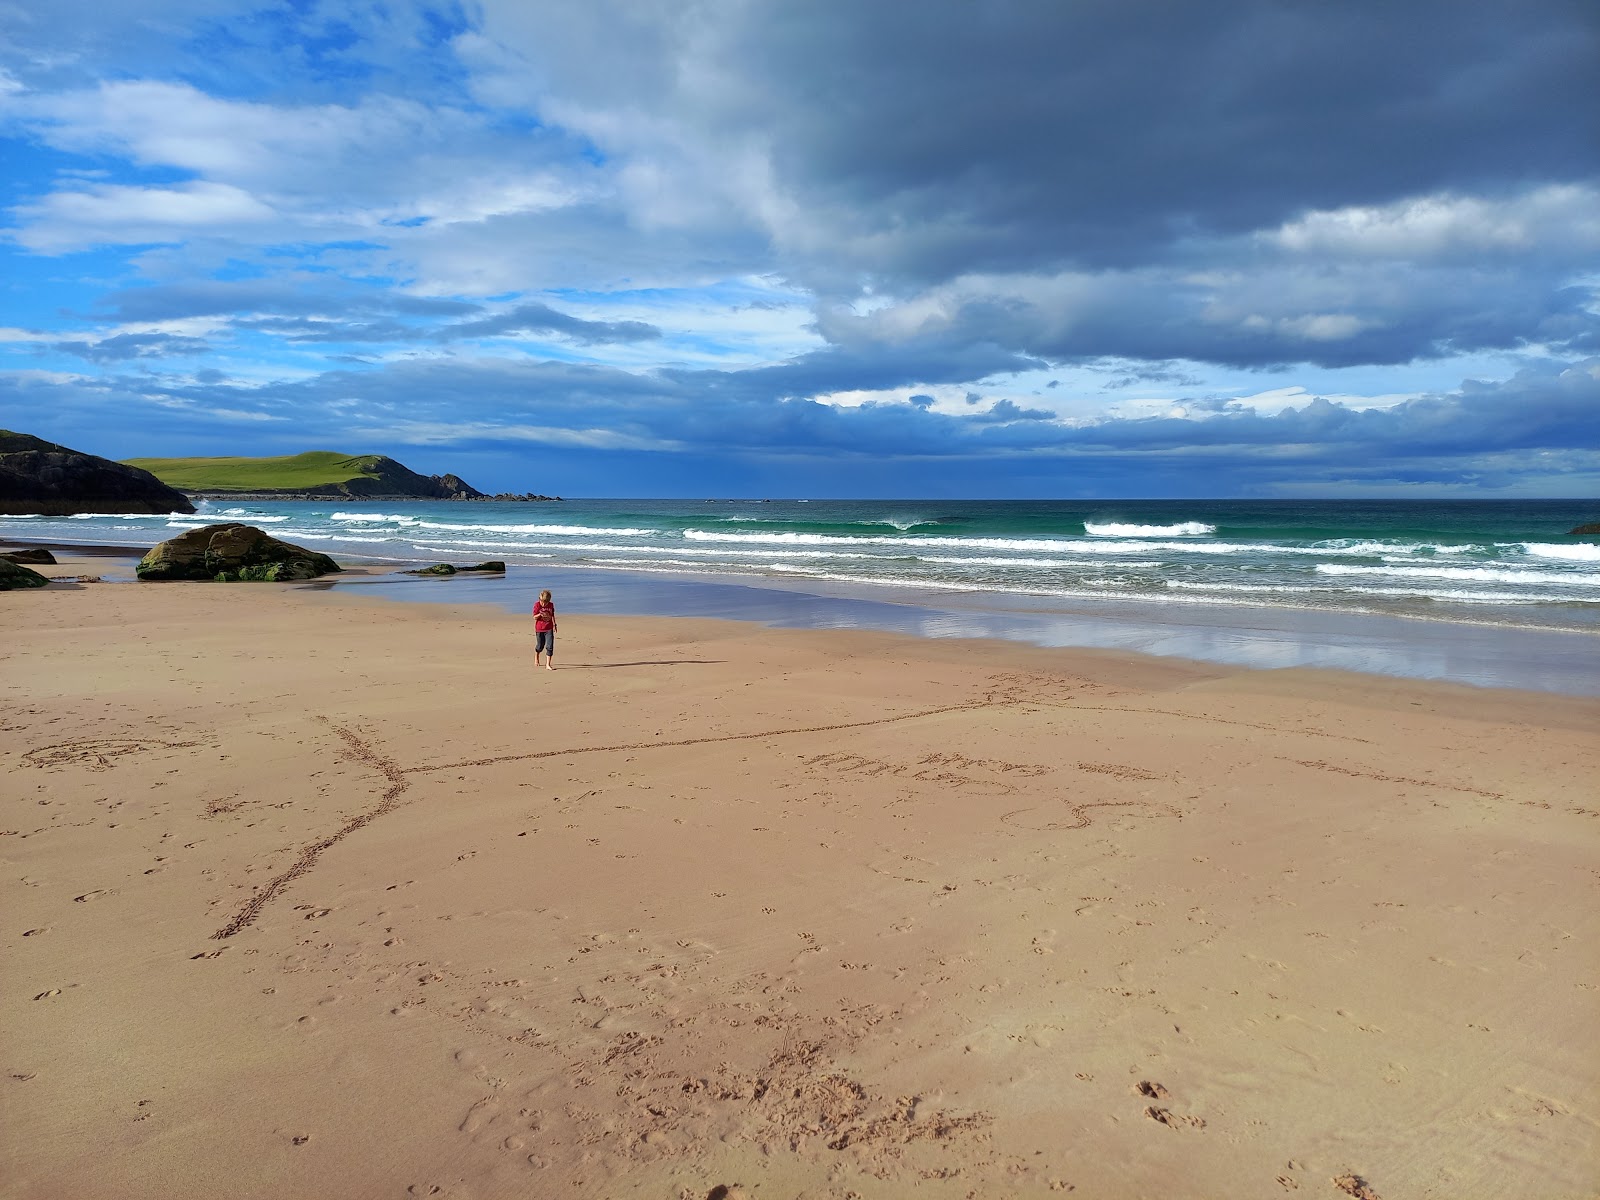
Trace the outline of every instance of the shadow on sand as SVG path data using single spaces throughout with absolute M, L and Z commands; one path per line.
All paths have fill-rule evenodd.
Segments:
M 685 665 L 711 665 L 725 662 L 727 660 L 652 660 L 620 663 L 597 663 L 583 664 L 563 663 L 559 669 L 601 669 L 650 666 Z

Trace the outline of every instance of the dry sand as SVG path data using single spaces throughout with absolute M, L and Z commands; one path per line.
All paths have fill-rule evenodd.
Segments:
M 0 1195 L 31 1198 L 310 1197 L 988 1197 L 1074 1191 L 1082 1197 L 1588 1197 L 1600 1179 L 1600 702 L 1311 672 L 1262 673 L 1109 655 L 677 620 L 563 617 L 558 672 L 532 672 L 528 623 L 491 610 L 377 603 L 270 585 L 96 584 L 0 594 L 4 1096 Z

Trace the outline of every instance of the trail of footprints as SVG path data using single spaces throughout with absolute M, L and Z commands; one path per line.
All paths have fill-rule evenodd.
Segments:
M 744 1143 L 763 1152 L 847 1158 L 858 1169 L 883 1179 L 938 1170 L 935 1157 L 907 1155 L 911 1147 L 960 1143 L 983 1163 L 997 1160 L 986 1151 L 988 1115 L 943 1110 L 920 1097 L 880 1095 L 836 1065 L 840 1056 L 894 1013 L 866 1004 L 818 1021 L 798 1013 L 795 982 L 760 972 L 732 981 L 715 976 L 716 950 L 695 943 L 669 950 L 634 934 L 590 944 L 593 981 L 575 987 L 565 1029 L 526 1029 L 518 987 L 492 1000 L 464 981 L 442 980 L 450 994 L 426 1005 L 434 1014 L 501 1041 L 506 1052 L 464 1048 L 455 1058 L 486 1090 L 462 1115 L 459 1132 L 522 1159 L 534 1171 L 546 1167 L 543 1145 L 575 1146 L 593 1167 L 620 1174 L 633 1164 L 679 1158 L 699 1160 L 716 1144 Z M 517 1090 L 506 1077 L 543 1076 L 536 1086 Z M 527 1070 L 542 1058 L 544 1071 Z

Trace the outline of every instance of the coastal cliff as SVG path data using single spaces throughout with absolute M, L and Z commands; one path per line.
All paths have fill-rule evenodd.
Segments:
M 183 493 L 168 486 L 148 471 L 59 445 L 27 434 L 0 429 L 0 514 L 60 516 L 91 513 L 194 513 L 195 507 Z

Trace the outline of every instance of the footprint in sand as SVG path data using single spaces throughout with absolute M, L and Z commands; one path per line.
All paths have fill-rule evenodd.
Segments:
M 104 895 L 114 894 L 114 890 L 110 889 L 96 889 L 74 897 L 75 902 L 82 903 L 86 903 Z
M 474 1103 L 458 1126 L 460 1132 L 474 1134 L 487 1125 L 493 1123 L 499 1115 L 498 1106 L 492 1097 L 484 1097 Z
M 1163 1107 L 1149 1106 L 1144 1109 L 1144 1115 L 1149 1118 L 1170 1128 L 1176 1128 L 1185 1125 L 1195 1128 L 1205 1128 L 1206 1122 L 1202 1118 L 1172 1113 L 1169 1109 Z
M 42 1000 L 61 995 L 63 990 L 59 988 L 53 988 L 32 997 L 34 1001 Z
M 1366 1180 L 1356 1174 L 1346 1174 L 1334 1177 L 1331 1181 L 1337 1189 L 1358 1200 L 1382 1200 Z

